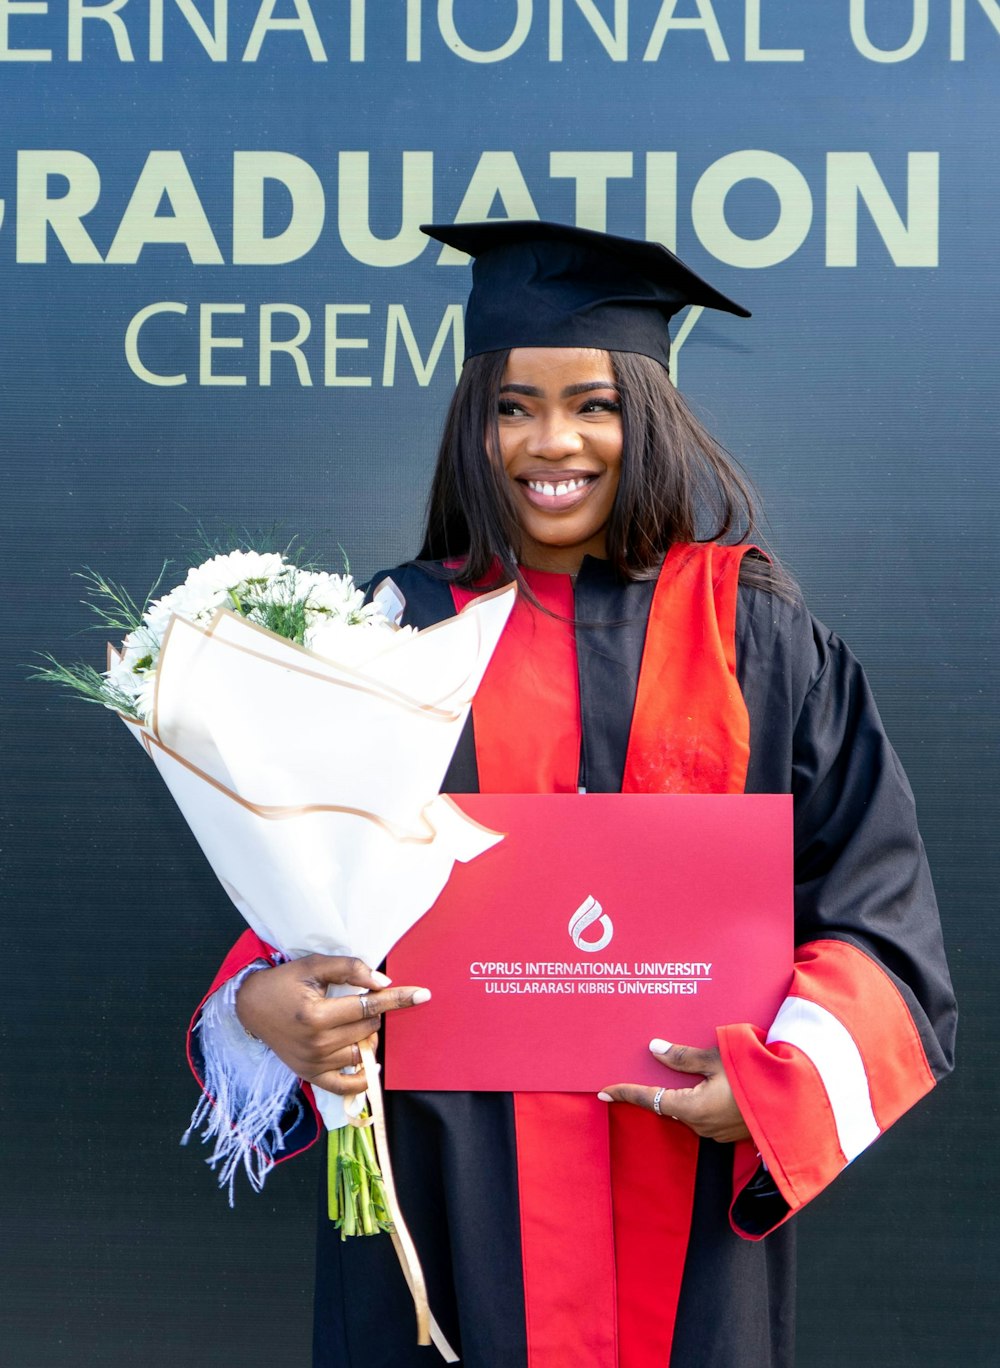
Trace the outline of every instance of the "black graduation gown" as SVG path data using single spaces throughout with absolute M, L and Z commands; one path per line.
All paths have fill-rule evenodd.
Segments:
M 931 885 L 907 781 L 888 742 L 860 666 L 840 640 L 810 617 L 804 606 L 743 586 L 737 616 L 737 674 L 750 716 L 751 746 L 746 791 L 760 793 L 793 792 L 795 800 L 796 941 L 844 940 L 878 961 L 895 982 L 909 1010 L 935 1079 L 950 1069 L 955 1014 Z M 526 1352 L 512 1099 L 508 1094 L 388 1093 L 386 1104 L 399 1197 L 423 1264 L 432 1311 L 467 1368 L 523 1368 Z M 794 1229 L 785 1223 L 757 1242 L 740 1238 L 731 1228 L 732 1146 L 701 1141 L 692 1224 L 670 1364 L 675 1368 L 791 1368 L 794 1355 Z M 412 1306 L 390 1242 L 379 1238 L 342 1241 L 326 1217 L 323 1196 L 318 1233 L 314 1368 L 424 1368 L 440 1359 L 435 1349 L 416 1347 Z M 582 717 L 582 781 L 589 792 L 619 791 L 653 582 L 620 584 L 604 562 L 587 559 L 576 582 L 577 645 Z M 449 586 L 415 564 L 390 572 L 408 601 L 405 619 L 419 628 L 454 612 Z M 772 1229 L 789 1208 L 763 1171 L 737 1202 L 735 1218 L 749 1234 Z M 474 739 L 469 723 L 444 784 L 451 793 L 477 789 Z

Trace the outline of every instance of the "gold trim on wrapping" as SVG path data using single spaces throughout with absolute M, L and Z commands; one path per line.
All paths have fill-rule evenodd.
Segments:
M 239 621 L 245 629 L 272 639 L 309 659 L 321 661 L 357 679 L 358 683 L 335 679 L 309 668 L 276 661 L 273 656 L 229 640 L 220 642 L 226 647 L 272 663 L 282 668 L 317 679 L 327 684 L 369 693 L 392 702 L 397 702 L 408 709 L 436 714 L 444 721 L 454 721 L 465 703 L 461 704 L 459 709 L 445 710 L 434 705 L 418 703 L 410 696 L 390 686 L 372 682 L 365 676 L 363 669 L 342 664 L 334 659 L 323 656 L 250 621 L 229 609 L 219 609 L 205 631 L 206 636 L 214 636 L 217 625 L 223 617 L 230 617 Z
M 425 834 L 411 833 L 375 813 L 345 805 L 323 804 L 307 804 L 292 806 L 254 804 L 236 793 L 167 746 L 147 729 L 130 718 L 118 714 L 126 724 L 139 727 L 142 743 L 151 759 L 154 746 L 204 782 L 231 800 L 260 818 L 268 820 L 283 820 L 313 813 L 329 812 L 355 816 L 372 822 L 383 829 L 396 843 L 427 845 L 433 842 L 437 834 L 434 824 L 421 812 L 419 820 Z
M 487 835 L 505 840 L 510 832 L 499 832 L 474 818 L 470 815 L 452 795 L 443 793 L 438 795 L 441 800 L 456 811 L 465 822 Z

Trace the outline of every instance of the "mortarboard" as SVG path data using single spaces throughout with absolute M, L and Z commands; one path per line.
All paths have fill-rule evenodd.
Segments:
M 485 352 L 520 347 L 585 347 L 645 354 L 667 366 L 670 352 L 669 318 L 691 303 L 749 317 L 751 313 L 707 284 L 663 245 L 551 222 L 528 220 L 496 220 L 473 223 L 422 225 L 422 232 L 473 257 L 473 285 L 466 313 L 466 358 Z

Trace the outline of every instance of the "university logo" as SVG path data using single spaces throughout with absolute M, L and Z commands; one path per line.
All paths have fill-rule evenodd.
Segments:
M 610 943 L 614 933 L 612 921 L 603 911 L 601 904 L 589 895 L 573 914 L 569 922 L 568 931 L 576 948 L 583 951 L 594 952 L 602 950 Z M 584 935 L 595 923 L 599 923 L 601 933 L 597 939 L 585 940 Z

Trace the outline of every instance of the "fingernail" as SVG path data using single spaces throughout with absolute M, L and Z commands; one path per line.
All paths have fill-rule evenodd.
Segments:
M 655 1054 L 664 1054 L 669 1051 L 672 1047 L 670 1043 L 658 1038 L 654 1038 L 649 1043 L 649 1051 Z
M 609 1103 L 614 1101 L 613 1097 L 607 1093 L 602 1091 L 597 1094 L 598 1100 Z
M 374 984 L 379 988 L 384 988 L 390 986 L 393 980 L 379 970 L 372 970 L 371 975 Z
M 425 988 L 419 988 L 413 994 L 410 1002 L 414 1005 L 419 1005 L 425 1003 L 430 1000 L 432 996 L 431 991 Z

